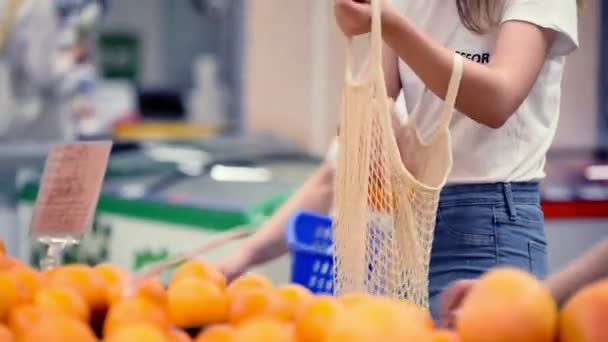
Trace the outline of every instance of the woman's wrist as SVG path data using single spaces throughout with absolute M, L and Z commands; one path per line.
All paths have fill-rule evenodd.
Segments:
M 252 247 L 245 244 L 239 250 L 236 255 L 237 263 L 244 268 L 248 268 L 252 266 L 253 266 L 255 253 Z
M 246 248 L 241 247 L 227 259 L 217 266 L 230 282 L 247 271 L 247 269 L 251 267 L 252 253 Z
M 410 39 L 409 32 L 411 32 L 411 28 L 409 20 L 396 9 L 394 7 L 390 7 L 383 12 L 382 23 L 382 33 L 384 42 L 395 51 L 399 45 L 407 44 Z
M 561 293 L 563 292 L 557 284 L 550 278 L 548 278 L 544 283 L 545 286 L 548 290 L 558 306 L 560 307 L 563 305 L 564 299 L 564 295 Z
M 394 31 L 394 28 L 400 20 L 403 20 L 404 18 L 397 8 L 390 4 L 386 4 L 383 9 L 382 14 L 381 20 L 382 24 L 383 34 L 385 33 Z

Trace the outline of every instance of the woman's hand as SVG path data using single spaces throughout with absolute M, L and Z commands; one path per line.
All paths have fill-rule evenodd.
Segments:
M 228 282 L 230 282 L 245 273 L 251 265 L 251 257 L 249 253 L 245 250 L 242 249 L 236 253 L 226 260 L 218 265 L 217 266 L 220 271 L 224 274 Z
M 346 36 L 354 36 L 369 33 L 371 29 L 371 9 L 370 0 L 334 0 L 334 6 L 335 14 L 338 25 Z M 392 15 L 397 13 L 394 8 L 390 5 L 388 1 L 380 0 L 382 3 L 382 16 L 388 18 L 388 14 Z
M 453 328 L 457 317 L 458 312 L 464 300 L 476 282 L 476 280 L 461 280 L 455 282 L 441 294 L 439 311 L 441 323 L 442 326 L 448 328 Z

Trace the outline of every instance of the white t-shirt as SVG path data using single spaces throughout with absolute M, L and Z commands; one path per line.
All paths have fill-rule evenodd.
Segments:
M 517 20 L 529 22 L 542 27 L 555 30 L 558 34 L 540 74 L 528 97 L 502 128 L 494 129 L 482 125 L 459 113 L 455 113 L 450 127 L 454 160 L 453 168 L 448 180 L 450 184 L 530 181 L 544 178 L 545 155 L 552 142 L 557 126 L 560 107 L 561 85 L 566 56 L 578 47 L 577 9 L 575 0 L 506 0 L 501 22 Z M 471 32 L 460 23 L 455 0 L 393 0 L 400 9 L 417 27 L 433 37 L 439 43 L 476 62 L 487 63 L 491 60 L 496 38 L 496 32 L 480 35 Z M 423 137 L 427 136 L 435 129 L 443 102 L 430 91 L 425 91 L 425 85 L 404 62 L 400 62 L 400 73 L 408 111 L 412 111 L 420 103 L 420 111 L 416 121 Z

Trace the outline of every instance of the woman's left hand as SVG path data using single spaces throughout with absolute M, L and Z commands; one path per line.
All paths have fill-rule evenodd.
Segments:
M 370 0 L 334 0 L 334 9 L 337 22 L 340 28 L 346 36 L 354 36 L 369 33 L 371 29 L 371 11 Z M 389 1 L 382 0 L 382 15 L 384 16 L 389 13 L 394 13 L 394 8 L 389 3 Z

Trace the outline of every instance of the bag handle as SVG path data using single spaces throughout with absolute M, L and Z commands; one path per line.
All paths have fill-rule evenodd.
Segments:
M 372 14 L 371 17 L 371 25 L 369 63 L 364 81 L 369 80 L 376 83 L 377 89 L 380 93 L 381 98 L 387 98 L 382 62 L 382 45 L 383 47 L 381 12 L 382 10 L 382 0 L 370 0 Z M 452 72 L 449 82 L 447 91 L 440 116 L 440 124 L 439 129 L 448 129 L 452 118 L 463 75 L 464 59 L 461 55 L 454 53 Z M 350 83 L 354 82 L 353 70 L 354 68 L 354 61 L 353 42 L 350 36 L 347 41 L 346 60 L 346 81 Z M 417 114 L 420 102 L 413 112 L 411 118 L 413 119 Z M 382 105 L 388 106 L 387 103 Z
M 444 103 L 440 117 L 440 129 L 448 129 L 455 109 L 455 106 L 460 87 L 463 74 L 464 64 L 464 58 L 460 55 L 454 52 L 454 57 L 452 71 Z
M 455 104 L 460 87 L 463 74 L 464 58 L 460 55 L 454 52 L 452 71 L 443 105 L 440 112 L 438 129 L 435 131 L 437 132 L 442 129 L 449 129 L 449 125 L 455 109 Z M 420 113 L 422 105 L 426 96 L 430 91 L 426 86 L 423 90 L 421 95 L 414 108 L 409 115 L 409 120 L 415 124 Z
M 370 0 L 371 14 L 371 26 L 370 41 L 369 64 L 367 67 L 367 74 L 364 80 L 381 81 L 384 83 L 384 77 L 382 69 L 382 47 L 383 43 L 382 34 L 382 24 L 381 20 L 382 0 Z M 353 75 L 354 63 L 353 41 L 352 37 L 347 38 L 346 59 L 346 78 L 347 82 L 352 82 L 355 80 Z M 385 87 L 383 83 L 382 88 Z

